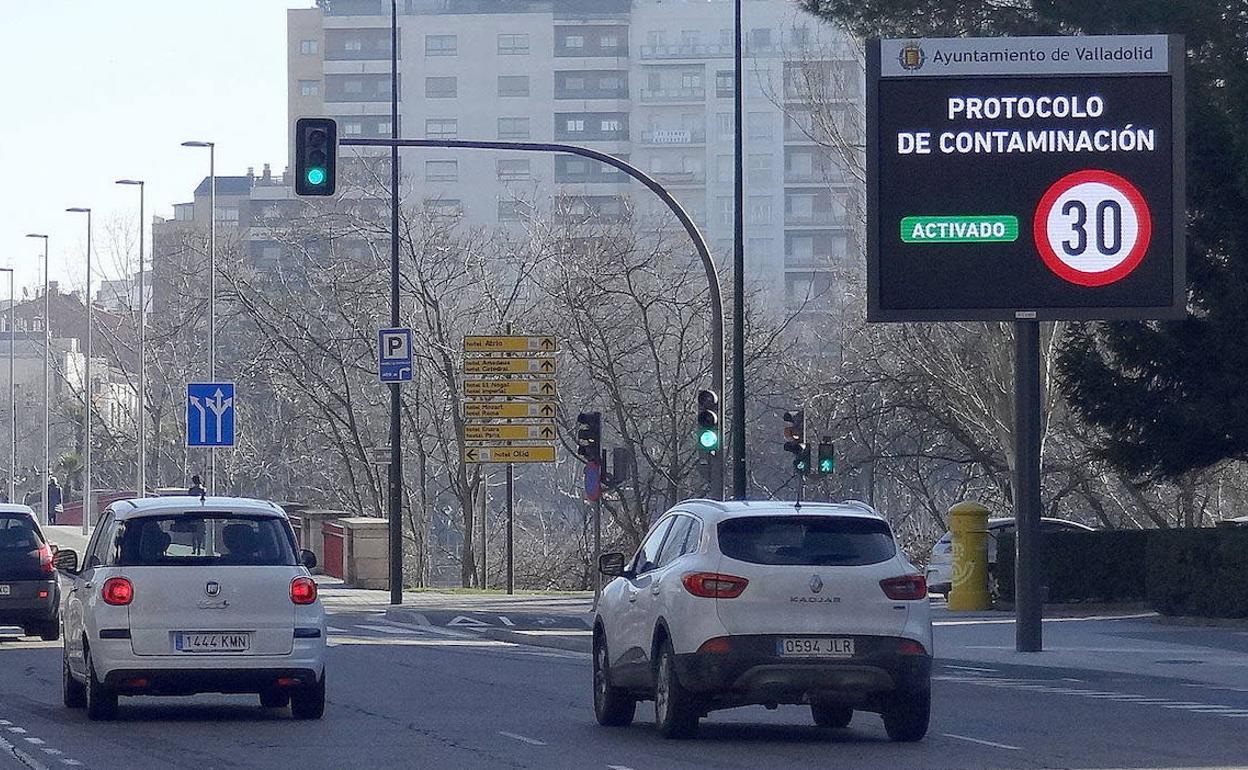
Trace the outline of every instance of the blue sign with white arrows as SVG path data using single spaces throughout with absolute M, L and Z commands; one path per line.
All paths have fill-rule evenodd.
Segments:
M 233 383 L 187 383 L 187 447 L 208 447 L 231 446 L 235 445 L 235 388 Z
M 406 328 L 379 329 L 379 380 L 384 383 L 411 381 L 413 376 L 413 364 L 412 331 Z

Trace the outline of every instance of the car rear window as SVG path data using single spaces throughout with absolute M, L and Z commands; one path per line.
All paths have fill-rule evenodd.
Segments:
M 29 516 L 22 514 L 0 514 L 0 551 L 15 552 L 26 552 L 37 549 L 44 543 L 33 520 Z
M 274 517 L 251 517 L 213 513 L 191 514 L 137 518 L 125 521 L 118 536 L 116 566 L 297 566 L 292 537 L 285 520 Z
M 730 558 L 752 563 L 768 565 L 821 566 L 854 566 L 878 563 L 892 558 L 896 552 L 896 546 L 887 524 L 880 520 L 854 517 L 816 516 L 744 517 L 725 520 L 717 526 L 721 552 Z

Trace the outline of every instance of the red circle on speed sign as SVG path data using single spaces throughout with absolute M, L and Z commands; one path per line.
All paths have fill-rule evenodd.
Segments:
M 1037 249 L 1046 266 L 1062 279 L 1082 286 L 1095 287 L 1111 284 L 1127 276 L 1140 264 L 1150 243 L 1152 231 L 1151 216 L 1146 202 L 1136 187 L 1122 176 L 1104 170 L 1083 170 L 1066 175 L 1050 186 L 1038 204 L 1033 221 L 1033 235 Z

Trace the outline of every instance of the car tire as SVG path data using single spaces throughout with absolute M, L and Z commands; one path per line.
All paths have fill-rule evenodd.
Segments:
M 95 671 L 89 648 L 85 648 L 85 653 L 87 676 L 87 682 L 85 686 L 87 715 L 90 720 L 97 721 L 105 721 L 113 719 L 116 714 L 118 703 L 118 696 L 116 692 L 109 689 L 99 681 Z
M 65 707 L 77 709 L 87 707 L 87 694 L 85 685 L 74 679 L 71 673 L 67 657 L 63 653 L 63 703 Z
M 274 687 L 260 691 L 259 696 L 261 706 L 265 708 L 278 709 L 284 708 L 291 703 L 290 692 Z
M 812 718 L 815 724 L 823 728 L 846 728 L 850 723 L 853 716 L 853 709 L 835 704 L 811 703 Z
M 634 719 L 636 708 L 636 699 L 630 696 L 626 691 L 611 684 L 609 668 L 609 658 L 605 639 L 598 635 L 594 638 L 593 651 L 593 703 L 596 720 L 601 726 L 620 727 L 630 726 Z
M 680 684 L 675 668 L 675 657 L 670 641 L 665 639 L 661 646 L 655 668 L 655 721 L 658 731 L 666 739 L 687 739 L 696 736 L 700 716 L 692 695 Z
M 44 641 L 56 641 L 60 639 L 61 635 L 59 619 L 55 618 L 50 621 L 42 625 L 38 630 L 38 636 Z
M 913 742 L 921 740 L 927 732 L 930 719 L 931 694 L 929 688 L 920 692 L 897 695 L 882 713 L 885 729 L 890 739 L 899 742 Z
M 291 693 L 290 698 L 291 711 L 294 718 L 302 720 L 320 719 L 323 715 L 326 701 L 326 674 L 325 673 L 313 684 L 298 688 Z

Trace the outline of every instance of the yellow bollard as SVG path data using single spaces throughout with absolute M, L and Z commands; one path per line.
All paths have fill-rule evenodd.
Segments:
M 951 611 L 973 611 L 990 609 L 991 604 L 988 586 L 988 537 L 987 524 L 990 511 L 979 502 L 966 501 L 953 505 L 949 510 L 949 524 L 952 535 L 953 565 L 952 574 L 952 585 L 948 599 L 948 606 Z

